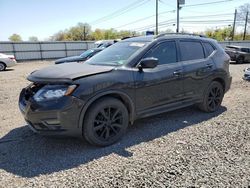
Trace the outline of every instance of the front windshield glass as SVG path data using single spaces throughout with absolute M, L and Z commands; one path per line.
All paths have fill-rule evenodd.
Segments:
M 113 45 L 99 53 L 87 61 L 86 63 L 96 65 L 113 65 L 118 66 L 125 65 L 130 57 L 136 52 L 144 47 L 147 43 L 145 42 L 120 42 Z
M 94 50 L 90 50 L 92 49 L 88 50 L 82 53 L 80 56 L 83 58 L 87 57 L 94 52 Z
M 225 48 L 237 51 L 239 51 L 239 48 L 235 47 L 228 46 Z

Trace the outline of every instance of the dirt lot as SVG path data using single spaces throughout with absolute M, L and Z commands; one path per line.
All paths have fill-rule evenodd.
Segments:
M 28 74 L 34 70 L 50 65 L 50 62 L 21 63 L 12 70 L 0 72 L 0 174 L 0 187 L 67 187 L 74 187 L 78 186 L 85 187 L 177 187 L 187 187 L 191 186 L 200 187 L 245 187 L 250 186 L 250 83 L 242 80 L 242 70 L 248 65 L 231 65 L 231 73 L 233 77 L 232 89 L 226 94 L 221 108 L 217 113 L 208 114 L 201 112 L 194 107 L 184 109 L 137 121 L 134 126 L 130 127 L 125 137 L 118 143 L 112 146 L 104 148 L 97 148 L 84 143 L 80 140 L 70 138 L 60 139 L 46 138 L 33 134 L 27 127 L 19 111 L 17 103 L 20 90 L 29 83 L 25 79 Z

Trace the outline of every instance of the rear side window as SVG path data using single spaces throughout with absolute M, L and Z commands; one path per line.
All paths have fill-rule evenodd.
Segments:
M 203 48 L 200 42 L 198 41 L 180 41 L 181 58 L 182 61 L 194 60 L 199 59 L 203 59 L 204 57 L 204 53 Z
M 241 50 L 242 52 L 246 52 L 249 53 L 249 49 L 247 48 L 242 48 Z
M 158 59 L 159 61 L 159 65 L 166 64 L 174 63 L 177 62 L 177 58 L 176 47 L 175 41 L 166 41 L 161 43 L 148 52 L 145 57 L 153 57 Z
M 204 42 L 203 45 L 204 45 L 206 57 L 210 56 L 213 52 L 215 50 L 213 46 L 209 43 L 208 42 Z

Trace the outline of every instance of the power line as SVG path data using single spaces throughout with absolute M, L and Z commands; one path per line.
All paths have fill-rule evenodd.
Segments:
M 181 19 L 190 18 L 198 18 L 207 17 L 205 18 L 210 17 L 219 17 L 224 16 L 222 17 L 226 16 L 224 17 L 228 16 L 232 16 L 234 14 L 232 13 L 226 13 L 224 14 L 215 14 L 203 15 L 189 16 L 185 17 L 181 17 Z
M 228 19 L 224 19 L 220 20 L 184 20 L 181 22 L 185 23 L 183 22 L 197 23 L 204 23 L 209 22 L 207 23 L 212 22 L 216 22 L 214 23 L 218 22 L 216 23 L 221 22 L 230 22 L 228 21 L 232 22 L 234 20 Z
M 129 25 L 136 23 L 140 21 L 143 21 L 156 16 L 154 15 L 156 14 L 154 14 L 149 16 L 133 21 L 134 22 L 130 22 L 126 24 L 115 27 L 114 26 L 115 29 L 123 27 Z M 165 11 L 158 14 L 158 15 L 162 15 L 168 13 L 175 12 L 175 10 L 171 10 L 169 11 Z
M 221 0 L 223 1 L 218 1 L 203 3 L 198 4 L 184 5 L 180 7 L 188 7 L 199 6 L 213 4 L 224 3 L 225 2 L 234 1 L 232 0 Z
M 138 31 L 152 28 L 155 28 L 155 24 L 150 24 L 152 25 L 148 25 L 133 29 L 133 30 Z M 171 23 L 175 23 L 173 21 L 176 19 L 170 19 L 172 20 L 164 21 L 159 23 L 159 26 L 162 26 L 164 24 Z
M 126 13 L 132 10 L 133 9 L 137 8 L 141 6 L 150 1 L 151 0 L 138 0 L 134 2 L 110 14 L 108 14 L 108 15 L 93 21 L 90 24 L 92 25 L 107 21 L 107 20 L 114 19 L 116 17 Z
M 208 15 L 194 16 L 182 17 L 179 19 L 181 20 L 189 18 L 199 18 L 206 17 L 204 18 L 211 17 L 218 17 L 225 16 L 234 15 L 231 13 L 228 13 L 224 14 L 212 14 Z M 140 21 L 146 20 L 155 16 L 156 15 L 150 15 L 150 16 L 136 20 L 132 22 L 116 27 L 115 28 L 115 29 L 123 27 L 129 25 L 136 23 Z M 135 30 L 143 28 L 147 29 L 145 28 L 149 27 L 153 28 L 154 25 L 152 24 L 150 25 L 144 26 L 134 29 Z M 171 11 L 165 11 L 158 14 L 161 15 L 175 11 L 176 10 L 169 10 Z M 164 22 L 160 22 L 160 24 L 165 22 L 167 21 L 162 21 Z M 172 19 L 170 20 L 175 20 L 173 19 Z
M 182 20 L 182 21 L 188 18 L 195 18 L 193 19 L 198 18 L 206 17 L 204 18 L 211 17 L 220 17 L 229 15 L 233 15 L 232 13 L 228 13 L 226 14 L 212 14 L 208 15 L 194 16 L 190 16 L 183 18 L 185 17 L 181 17 L 180 20 Z M 145 28 L 143 29 L 152 28 L 154 27 L 154 24 L 150 24 L 152 25 L 148 25 L 133 29 L 135 30 Z M 160 22 L 159 24 L 169 23 L 169 21 L 173 21 L 176 19 L 171 19 L 169 20 Z M 213 21 L 218 21 L 216 20 L 215 20 Z M 202 21 L 204 21 L 203 19 Z M 134 22 L 136 22 L 135 20 Z
M 222 24 L 224 24 L 222 23 L 229 25 L 227 24 L 232 23 L 232 20 L 230 19 L 211 20 L 189 20 L 181 19 L 184 25 L 185 24 L 204 24 L 204 23 L 209 25 L 214 24 L 218 24 L 219 21 L 221 25 Z M 170 19 L 172 20 L 164 21 L 159 23 L 159 27 L 163 27 L 171 25 L 175 23 L 174 20 L 176 19 Z M 149 25 L 148 25 L 133 29 L 133 30 L 138 32 L 141 31 L 145 30 L 146 29 L 150 29 L 155 27 L 155 25 L 153 24 Z

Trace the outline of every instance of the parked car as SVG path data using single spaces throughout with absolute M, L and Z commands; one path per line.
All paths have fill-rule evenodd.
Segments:
M 226 46 L 226 50 L 225 48 L 226 53 L 230 56 L 231 60 L 232 61 L 236 61 L 234 62 L 239 63 L 250 62 L 250 48 L 237 46 Z
M 8 55 L 1 53 L 0 54 L 0 71 L 4 71 L 7 67 L 11 67 L 16 65 L 16 61 L 14 55 Z
M 250 66 L 248 69 L 247 67 L 244 71 L 244 74 L 243 79 L 246 80 L 250 81 Z
M 166 35 L 137 37 L 126 39 L 111 46 L 90 59 L 83 64 L 76 63 L 72 66 L 67 64 L 52 66 L 31 73 L 27 79 L 33 83 L 21 91 L 19 101 L 19 107 L 25 119 L 32 130 L 43 135 L 66 135 L 83 137 L 91 144 L 102 146 L 106 146 L 117 142 L 125 133 L 129 123 L 133 124 L 134 120 L 197 104 L 204 112 L 215 112 L 220 106 L 225 92 L 229 90 L 232 78 L 229 72 L 229 57 L 215 40 L 196 36 L 176 34 Z
M 92 57 L 104 49 L 105 48 L 95 48 L 87 50 L 84 52 L 79 56 L 75 56 L 63 58 L 59 59 L 55 61 L 55 64 L 67 63 L 74 62 L 86 61 L 88 59 Z
M 110 46 L 118 41 L 118 39 L 116 40 L 100 40 L 95 42 L 96 49 L 97 48 L 106 48 Z

